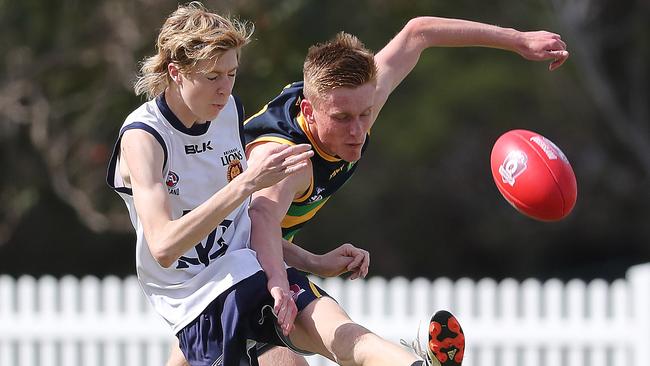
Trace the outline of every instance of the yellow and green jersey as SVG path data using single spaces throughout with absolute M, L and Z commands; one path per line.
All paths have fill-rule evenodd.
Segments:
M 303 82 L 296 82 L 285 87 L 281 93 L 254 115 L 244 122 L 244 137 L 247 145 L 258 142 L 271 141 L 290 145 L 306 143 L 311 144 L 315 153 L 311 160 L 313 170 L 312 181 L 306 192 L 292 202 L 282 222 L 282 232 L 285 239 L 291 241 L 297 232 L 320 210 L 333 194 L 345 184 L 354 172 L 358 164 L 354 162 L 350 163 L 328 154 L 319 147 L 315 142 L 300 111 L 300 103 L 303 97 Z M 362 150 L 363 155 L 369 142 L 368 136 Z

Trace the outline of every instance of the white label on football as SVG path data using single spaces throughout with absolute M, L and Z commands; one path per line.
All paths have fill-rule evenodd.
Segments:
M 504 183 L 508 183 L 509 185 L 514 186 L 517 177 L 525 171 L 527 167 L 527 162 L 528 158 L 524 152 L 519 150 L 510 151 L 499 168 L 499 172 L 501 176 Z

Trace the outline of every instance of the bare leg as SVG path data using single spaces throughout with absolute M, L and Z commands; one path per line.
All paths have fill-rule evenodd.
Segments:
M 261 355 L 258 359 L 260 366 L 275 366 L 279 365 L 288 366 L 309 366 L 305 358 L 283 347 L 273 347 Z M 178 345 L 178 341 L 176 338 L 172 345 L 172 346 L 169 358 L 165 366 L 189 366 L 183 354 Z
M 172 343 L 170 355 L 168 360 L 165 366 L 189 366 L 182 352 L 179 347 L 177 338 L 174 338 L 174 342 Z
M 291 341 L 299 348 L 318 353 L 342 365 L 405 366 L 409 366 L 421 359 L 401 346 L 387 341 L 352 321 L 339 305 L 332 298 L 324 297 L 310 303 L 296 318 L 295 328 L 291 335 Z
M 272 347 L 271 349 L 263 353 L 258 359 L 260 366 L 276 366 L 280 365 L 285 366 L 309 366 L 305 358 L 293 352 L 287 348 L 281 347 Z

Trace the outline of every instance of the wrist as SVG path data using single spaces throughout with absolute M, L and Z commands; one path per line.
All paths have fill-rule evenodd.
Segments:
M 283 270 L 281 274 L 278 270 L 276 273 L 270 274 L 267 273 L 267 279 L 268 277 L 267 284 L 268 290 L 270 290 L 275 287 L 278 287 L 282 289 L 287 290 L 289 289 L 288 279 L 286 273 L 287 272 Z
M 524 33 L 512 28 L 506 29 L 507 39 L 509 40 L 508 45 L 508 49 L 511 51 L 521 55 L 526 48 L 526 41 L 524 35 Z
M 306 257 L 305 259 L 307 268 L 304 269 L 308 272 L 320 276 L 322 276 L 321 272 L 321 268 L 322 260 L 323 255 L 318 255 L 313 253 L 309 253 Z
M 251 170 L 246 170 L 240 174 L 233 179 L 233 181 L 238 181 L 242 190 L 244 194 L 248 196 L 253 194 L 257 190 L 255 182 L 256 177 L 251 174 Z

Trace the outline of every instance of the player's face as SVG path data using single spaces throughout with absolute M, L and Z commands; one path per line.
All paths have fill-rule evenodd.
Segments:
M 316 131 L 312 131 L 323 149 L 329 154 L 337 156 L 346 161 L 351 162 L 359 160 L 361 156 L 361 151 L 372 122 L 372 112 L 376 83 L 370 82 L 355 88 L 336 88 L 320 96 L 313 106 L 312 125 Z
M 183 81 L 180 85 L 180 92 L 184 102 L 197 122 L 209 121 L 215 118 L 224 107 L 228 100 L 234 85 L 238 64 L 237 51 L 233 49 L 227 51 L 219 57 L 216 63 L 212 60 L 201 60 L 197 65 L 196 69 L 201 71 L 192 72 L 183 75 Z

